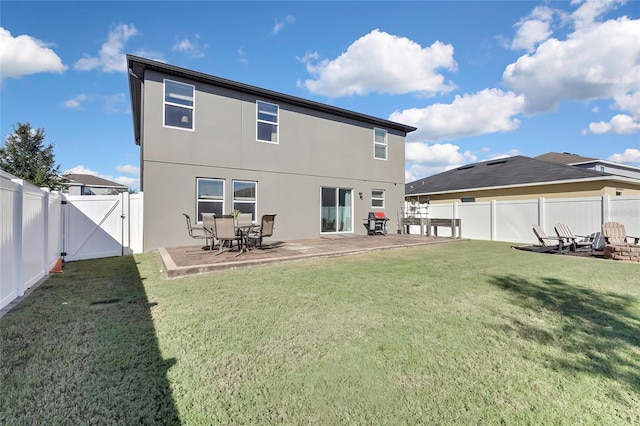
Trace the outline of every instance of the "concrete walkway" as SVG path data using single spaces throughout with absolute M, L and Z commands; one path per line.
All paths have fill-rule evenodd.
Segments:
M 208 272 L 246 268 L 259 265 L 300 260 L 312 258 L 340 256 L 379 250 L 411 247 L 442 243 L 455 242 L 464 240 L 439 237 L 429 237 L 414 235 L 391 234 L 384 236 L 334 236 L 315 239 L 290 241 L 285 242 L 266 239 L 263 244 L 263 249 L 254 249 L 238 256 L 238 251 L 234 248 L 233 252 L 227 249 L 219 256 L 217 250 L 210 252 L 203 250 L 198 246 L 163 248 L 158 250 L 162 260 L 167 277 L 172 278 Z

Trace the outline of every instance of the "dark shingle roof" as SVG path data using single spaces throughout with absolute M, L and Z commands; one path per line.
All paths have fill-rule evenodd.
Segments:
M 472 189 L 510 186 L 571 180 L 592 179 L 615 176 L 606 173 L 583 169 L 577 167 L 545 161 L 524 156 L 510 157 L 466 165 L 461 167 L 405 184 L 405 195 L 412 195 L 442 193 Z
M 557 163 L 566 164 L 573 164 L 577 163 L 594 161 L 598 161 L 598 158 L 584 157 L 579 155 L 566 152 L 561 153 L 555 152 L 551 152 L 534 157 L 535 159 Z
M 62 176 L 68 180 L 72 183 L 79 184 L 86 186 L 101 187 L 111 187 L 126 188 L 126 186 L 119 183 L 88 174 L 66 174 Z

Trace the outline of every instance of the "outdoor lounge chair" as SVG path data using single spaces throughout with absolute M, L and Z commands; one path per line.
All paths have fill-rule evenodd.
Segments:
M 605 239 L 604 258 L 610 259 L 640 261 L 640 245 L 637 243 L 640 241 L 640 237 L 636 237 L 627 235 L 623 224 L 615 222 L 607 222 L 602 225 L 602 233 Z
M 212 244 L 213 236 L 211 232 L 205 228 L 201 226 L 191 224 L 191 220 L 189 215 L 182 213 L 185 217 L 189 236 L 194 239 L 200 239 L 205 241 L 205 245 L 203 248 L 211 249 Z M 185 252 L 188 253 L 195 253 L 200 251 Z
M 637 245 L 640 240 L 640 237 L 636 237 L 627 235 L 623 224 L 616 222 L 607 222 L 602 225 L 602 233 L 605 239 L 605 243 L 609 245 Z M 633 239 L 633 243 L 629 242 Z
M 537 238 L 539 243 L 539 245 L 534 248 L 533 251 L 542 253 L 549 252 L 556 252 L 562 255 L 564 246 L 562 238 L 556 237 L 548 237 L 539 225 L 533 223 L 533 231 Z
M 574 235 L 566 224 L 562 223 L 557 223 L 555 226 L 555 231 L 559 238 L 561 238 L 564 245 L 569 247 L 570 251 L 574 252 L 583 251 L 593 251 L 593 237 L 578 235 Z M 586 242 L 584 238 L 590 238 Z M 583 238 L 581 241 L 580 238 Z
M 225 243 L 228 243 L 229 249 L 233 250 L 233 242 L 236 241 L 240 251 L 240 243 L 239 236 L 237 235 L 233 216 L 228 216 L 214 216 L 214 224 L 216 231 L 216 237 L 219 242 L 219 250 L 216 255 L 222 254 Z
M 274 222 L 276 214 L 267 214 L 262 216 L 261 221 L 261 225 L 251 230 L 246 239 L 253 242 L 254 246 L 258 246 L 262 249 L 262 241 L 264 237 L 271 237 L 273 234 L 274 226 Z

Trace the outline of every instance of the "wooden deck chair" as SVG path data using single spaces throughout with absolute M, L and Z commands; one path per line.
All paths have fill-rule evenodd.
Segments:
M 271 237 L 273 234 L 274 226 L 274 222 L 276 214 L 267 214 L 262 216 L 261 221 L 261 225 L 255 228 L 249 233 L 247 237 L 248 241 L 252 241 L 254 245 L 256 245 L 262 248 L 262 241 L 264 237 Z
M 539 243 L 539 245 L 535 247 L 533 251 L 541 253 L 550 252 L 557 252 L 558 254 L 562 254 L 564 245 L 562 239 L 558 237 L 548 237 L 539 225 L 533 223 L 533 231 L 537 238 Z
M 570 251 L 574 252 L 583 251 L 593 251 L 593 238 L 588 236 L 574 235 L 566 224 L 562 223 L 557 223 L 555 226 L 555 231 L 558 237 L 562 239 L 563 245 L 568 246 Z M 584 241 L 584 238 L 589 238 L 589 240 Z
M 605 239 L 604 256 L 605 259 L 640 261 L 640 246 L 637 241 L 640 241 L 640 237 L 636 237 L 627 235 L 623 224 L 615 222 L 607 222 L 602 225 L 602 233 Z
M 602 225 L 602 233 L 604 237 L 606 245 L 624 245 L 628 246 L 633 245 L 637 245 L 640 240 L 640 237 L 636 237 L 627 235 L 623 224 L 616 222 L 607 222 Z M 629 242 L 633 239 L 633 243 Z

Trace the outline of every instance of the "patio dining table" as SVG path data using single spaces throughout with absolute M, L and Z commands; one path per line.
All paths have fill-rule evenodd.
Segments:
M 236 223 L 235 228 L 240 237 L 240 242 L 239 255 L 249 251 L 248 240 L 248 235 L 255 224 L 251 223 Z

